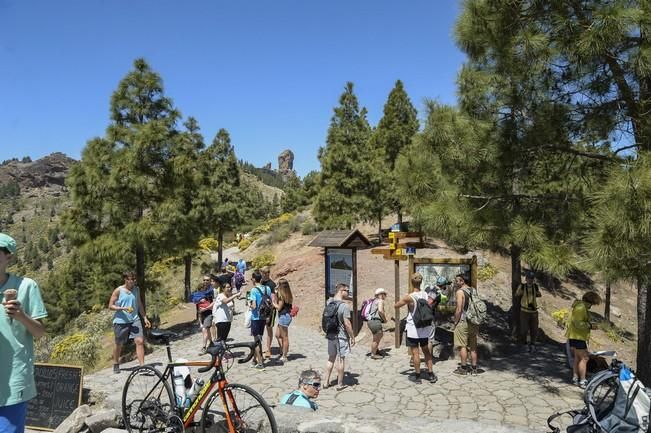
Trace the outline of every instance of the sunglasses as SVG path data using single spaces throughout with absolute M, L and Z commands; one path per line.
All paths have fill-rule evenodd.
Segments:
M 321 383 L 319 382 L 316 382 L 312 383 L 307 383 L 307 385 L 309 385 L 315 388 L 315 389 L 319 389 L 321 387 Z

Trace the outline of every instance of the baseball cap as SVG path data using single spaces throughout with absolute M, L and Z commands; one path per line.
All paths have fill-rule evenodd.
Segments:
M 440 285 L 439 286 L 450 284 L 449 283 L 446 277 L 442 276 L 438 276 L 436 280 L 436 285 Z
M 0 233 L 0 248 L 6 248 L 11 254 L 15 254 L 16 252 L 16 243 L 14 239 L 8 235 L 4 233 Z
M 375 294 L 376 296 L 382 294 L 387 294 L 387 293 L 384 288 L 378 288 L 375 290 Z
M 534 272 L 529 270 L 529 271 L 526 272 L 525 275 L 526 278 L 532 278 L 532 280 L 535 276 Z

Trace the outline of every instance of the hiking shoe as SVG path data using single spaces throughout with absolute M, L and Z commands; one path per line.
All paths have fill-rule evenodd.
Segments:
M 468 373 L 468 369 L 464 366 L 460 366 L 455 370 L 453 372 L 454 374 L 461 375 L 467 375 Z
M 254 367 L 255 369 L 255 370 L 259 371 L 263 371 L 265 370 L 265 366 L 262 364 L 258 364 Z
M 421 384 L 422 382 L 420 375 L 418 375 L 414 373 L 415 374 L 409 374 L 408 376 L 408 380 L 416 384 Z
M 427 380 L 431 383 L 436 383 L 438 380 L 438 378 L 435 373 L 431 372 L 429 372 L 427 376 Z
M 114 364 L 113 367 L 113 372 L 114 374 L 118 374 L 120 373 L 120 369 L 119 364 Z
M 579 381 L 579 385 L 578 385 L 581 389 L 585 389 L 587 387 L 588 381 L 586 379 L 582 379 L 584 380 Z

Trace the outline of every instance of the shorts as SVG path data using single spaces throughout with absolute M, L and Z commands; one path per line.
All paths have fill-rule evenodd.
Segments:
M 461 320 L 457 325 L 454 330 L 454 347 L 459 348 L 463 347 L 468 348 L 472 351 L 477 351 L 477 339 L 479 331 L 479 326 L 474 324 L 469 323 L 465 320 Z
M 275 308 L 271 310 L 271 315 L 265 319 L 265 326 L 272 327 L 275 325 L 277 316 L 277 311 Z
M 127 343 L 129 339 L 144 338 L 144 334 L 142 325 L 140 319 L 130 323 L 114 323 L 113 325 L 115 341 L 116 345 L 123 345 Z
M 428 340 L 430 344 L 434 344 L 436 340 L 435 338 L 436 332 L 436 326 L 432 326 L 432 330 L 429 336 L 428 335 Z
M 377 319 L 372 319 L 367 322 L 368 327 L 372 334 L 373 335 L 375 335 L 382 332 L 382 324 L 381 320 Z
M 265 328 L 265 319 L 260 319 L 262 320 L 251 320 L 251 335 L 255 337 L 258 336 L 263 336 Z
M 350 346 L 348 340 L 337 338 L 332 339 L 328 339 L 328 353 L 329 357 L 338 356 L 343 359 L 347 357 L 350 353 Z
M 426 347 L 428 344 L 428 338 L 413 338 L 407 337 L 406 340 L 406 346 L 409 347 Z
M 217 339 L 222 341 L 226 341 L 230 332 L 231 326 L 231 322 L 217 322 L 216 325 L 217 335 Z
M 569 339 L 569 344 L 572 348 L 580 350 L 587 350 L 587 342 L 583 340 L 571 339 Z
M 278 316 L 278 326 L 285 327 L 289 327 L 292 321 L 292 318 L 289 313 L 285 313 Z
M 17 404 L 0 407 L 0 432 L 24 432 L 26 420 L 27 402 L 23 402 Z
M 205 311 L 200 313 L 200 324 L 201 328 L 210 328 L 212 325 L 213 318 L 212 313 L 212 311 L 208 310 L 210 311 Z

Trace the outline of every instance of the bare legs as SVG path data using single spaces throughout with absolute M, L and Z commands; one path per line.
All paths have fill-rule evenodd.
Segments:
M 281 358 L 287 358 L 288 354 L 289 344 L 288 331 L 288 327 L 278 325 L 276 328 L 276 333 L 275 335 L 279 346 L 281 350 Z
M 329 387 L 330 382 L 330 378 L 333 367 L 335 367 L 337 371 L 337 382 L 338 386 L 343 386 L 345 360 L 336 355 L 332 356 L 331 354 L 328 359 L 325 372 L 326 383 Z

